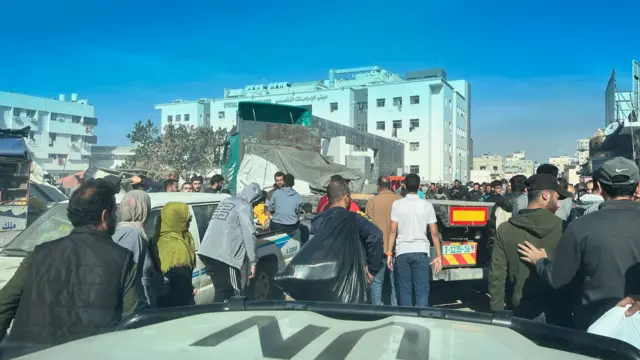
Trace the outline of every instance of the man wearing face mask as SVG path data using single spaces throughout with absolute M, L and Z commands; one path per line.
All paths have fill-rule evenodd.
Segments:
M 559 305 L 568 303 L 559 297 L 559 292 L 554 290 L 542 281 L 531 267 L 519 259 L 518 246 L 526 241 L 553 253 L 562 235 L 562 220 L 554 215 L 558 208 L 560 200 L 571 197 L 570 193 L 564 189 L 552 175 L 544 174 L 536 174 L 525 181 L 528 188 L 528 207 L 498 227 L 491 256 L 491 263 L 489 281 L 489 292 L 491 296 L 491 310 L 503 310 L 507 301 L 507 307 L 513 307 L 515 316 L 549 322 L 558 325 L 567 325 L 565 320 L 570 311 L 565 311 Z M 505 299 L 505 284 L 511 293 Z
M 85 181 L 72 195 L 68 205 L 68 217 L 74 228 L 69 235 L 37 246 L 22 262 L 13 276 L 0 291 L 0 334 L 3 338 L 13 321 L 13 325 L 4 345 L 5 352 L 21 353 L 23 349 L 30 352 L 112 330 L 122 319 L 131 314 L 138 308 L 139 298 L 136 266 L 131 252 L 115 243 L 112 239 L 116 225 L 116 204 L 113 186 L 103 179 Z

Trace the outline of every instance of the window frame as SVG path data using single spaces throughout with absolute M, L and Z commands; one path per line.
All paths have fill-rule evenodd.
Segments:
M 211 217 L 217 208 L 220 202 L 208 202 L 206 203 L 200 203 L 190 204 L 191 210 L 196 224 L 195 224 L 198 233 L 199 243 L 201 243 L 203 239 L 210 221 L 211 221 Z M 199 232 L 202 230 L 201 226 L 198 222 L 198 217 L 196 214 L 196 207 L 201 207 L 204 206 L 214 206 L 214 207 L 210 214 L 208 219 L 206 221 L 206 225 L 202 233 Z

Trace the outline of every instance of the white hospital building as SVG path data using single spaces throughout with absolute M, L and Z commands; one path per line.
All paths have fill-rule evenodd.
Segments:
M 7 92 L 0 92 L 0 129 L 20 129 L 29 126 L 30 130 L 27 146 L 33 160 L 43 169 L 51 175 L 66 175 L 76 172 L 86 170 L 89 164 L 91 152 L 90 146 L 97 143 L 97 138 L 92 131 L 97 125 L 94 108 L 86 99 L 78 99 L 78 94 L 73 94 L 67 99 L 65 95 L 61 95 L 57 98 L 46 98 Z
M 231 128 L 236 120 L 237 101 L 256 101 L 307 107 L 317 116 L 370 133 L 396 139 L 405 143 L 405 156 L 404 173 L 418 173 L 424 181 L 451 182 L 457 178 L 465 182 L 469 180 L 473 157 L 471 135 L 470 84 L 464 80 L 447 81 L 444 69 L 438 69 L 409 72 L 404 78 L 376 66 L 329 71 L 329 79 L 295 83 L 284 82 L 250 85 L 237 89 L 225 89 L 223 98 L 202 98 L 194 101 L 176 100 L 171 103 L 156 105 L 156 109 L 161 111 L 162 127 L 170 123 L 177 124 Z M 350 146 L 346 155 L 367 155 L 367 150 Z M 345 159 L 333 159 L 339 163 L 345 164 Z

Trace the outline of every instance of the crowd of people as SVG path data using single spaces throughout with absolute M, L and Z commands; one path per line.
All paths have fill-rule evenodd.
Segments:
M 337 219 L 354 222 L 365 254 L 366 270 L 372 304 L 383 305 L 382 290 L 388 271 L 391 290 L 391 305 L 429 307 L 430 272 L 436 273 L 442 270 L 441 240 L 435 210 L 429 199 L 451 199 L 494 203 L 488 223 L 488 241 L 492 245 L 488 293 L 492 310 L 512 309 L 516 316 L 584 330 L 613 305 L 632 305 L 629 315 L 639 309 L 640 246 L 637 239 L 640 227 L 634 220 L 640 213 L 638 198 L 639 170 L 631 160 L 616 158 L 605 163 L 593 175 L 593 180 L 571 186 L 558 177 L 558 168 L 549 164 L 541 165 L 533 177 L 515 176 L 507 183 L 497 180 L 487 184 L 462 184 L 457 180 L 449 189 L 434 183 L 424 187 L 418 174 L 407 174 L 398 187 L 392 177 L 382 176 L 377 180 L 378 194 L 368 201 L 363 212 L 352 198 L 348 180 L 339 175 L 332 176 L 311 220 L 311 234 L 320 234 Z M 109 178 L 85 181 L 72 191 L 67 210 L 73 229 L 68 236 L 37 246 L 22 262 L 13 276 L 0 291 L 0 331 L 6 346 L 22 349 L 27 343 L 30 351 L 111 330 L 124 318 L 142 309 L 194 305 L 197 291 L 192 285 L 192 274 L 199 256 L 215 288 L 215 301 L 224 301 L 243 294 L 249 279 L 254 277 L 258 260 L 256 252 L 256 226 L 287 233 L 300 229 L 300 216 L 311 211 L 294 188 L 295 180 L 293 174 L 275 173 L 273 189 L 266 193 L 255 183 L 249 184 L 237 195 L 223 199 L 213 213 L 197 253 L 189 227 L 192 220 L 188 204 L 171 201 L 162 207 L 155 238 L 149 238 L 143 229 L 151 208 L 150 191 L 224 193 L 224 177 L 217 175 L 211 177 L 208 187 L 203 188 L 204 179 L 198 175 L 179 185 L 177 173 L 172 172 L 162 184 L 135 176 L 131 180 L 134 190 L 127 192 L 117 207 L 114 194 L 120 191 L 118 179 Z
M 607 311 L 616 305 L 634 304 L 628 315 L 635 313 L 640 306 L 635 300 L 639 292 L 640 243 L 637 237 L 640 232 L 640 225 L 634 219 L 640 215 L 640 204 L 637 200 L 640 177 L 636 164 L 630 160 L 618 157 L 606 162 L 594 173 L 591 181 L 572 186 L 557 178 L 559 169 L 549 163 L 539 167 L 536 174 L 525 180 L 518 178 L 511 178 L 513 196 L 498 194 L 495 208 L 504 211 L 505 217 L 493 216 L 492 246 L 489 287 L 491 310 L 512 309 L 517 316 L 563 326 L 585 330 Z

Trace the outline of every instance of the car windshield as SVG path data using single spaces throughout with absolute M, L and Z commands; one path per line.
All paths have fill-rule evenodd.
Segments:
M 23 252 L 31 252 L 37 245 L 60 238 L 69 234 L 73 228 L 67 216 L 67 203 L 62 203 L 54 206 L 47 211 L 23 231 L 7 245 L 5 249 L 10 250 L 17 250 Z
M 73 227 L 67 215 L 67 209 L 68 203 L 60 203 L 53 206 L 18 235 L 5 247 L 5 250 L 16 251 L 25 255 L 33 250 L 36 246 L 46 242 L 58 239 L 69 234 Z M 120 213 L 116 207 L 117 219 L 118 223 L 120 220 Z

